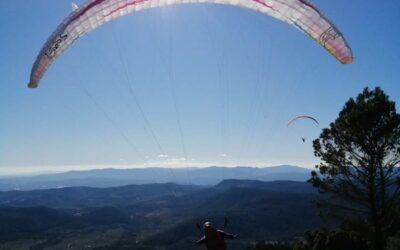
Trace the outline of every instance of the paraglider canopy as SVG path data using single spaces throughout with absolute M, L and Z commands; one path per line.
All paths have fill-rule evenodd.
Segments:
M 352 52 L 341 32 L 313 5 L 307 0 L 243 0 L 239 1 L 223 0 L 89 0 L 81 6 L 73 5 L 73 11 L 56 29 L 43 46 L 36 59 L 31 71 L 30 81 L 27 87 L 36 88 L 48 68 L 57 57 L 63 53 L 76 39 L 107 22 L 133 12 L 166 5 L 188 3 L 214 3 L 238 6 L 254 10 L 288 23 L 297 28 L 312 38 L 322 46 L 338 60 L 344 64 L 351 63 L 353 59 Z
M 300 116 L 295 116 L 294 118 L 290 119 L 287 125 L 288 126 L 290 126 L 293 122 L 303 119 L 309 119 L 313 121 L 317 124 L 319 125 L 319 122 L 314 118 L 310 116 L 302 115 Z

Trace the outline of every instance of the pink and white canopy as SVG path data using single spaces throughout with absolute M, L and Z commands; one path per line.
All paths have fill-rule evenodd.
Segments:
M 238 6 L 261 12 L 286 22 L 296 27 L 318 42 L 343 64 L 351 63 L 353 59 L 352 52 L 345 39 L 337 28 L 313 5 L 307 0 L 90 0 L 78 8 L 75 6 L 74 10 L 56 29 L 44 45 L 36 59 L 31 71 L 30 81 L 28 85 L 31 89 L 38 86 L 40 80 L 53 61 L 78 38 L 106 22 L 130 13 L 151 8 L 167 5 L 186 3 L 214 3 Z

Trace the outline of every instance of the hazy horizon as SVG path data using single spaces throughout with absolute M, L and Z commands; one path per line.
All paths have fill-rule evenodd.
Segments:
M 86 168 L 82 168 L 82 166 L 77 166 L 73 167 L 71 166 L 67 166 L 61 170 L 58 166 L 57 170 L 52 170 L 48 168 L 44 168 L 40 170 L 37 167 L 21 168 L 20 171 L 15 171 L 5 172 L 4 169 L 0 169 L 0 177 L 26 176 L 30 176 L 46 174 L 51 174 L 64 173 L 72 171 L 83 171 L 98 170 L 117 169 L 115 170 L 143 169 L 152 168 L 169 169 L 169 168 L 186 170 L 189 169 L 201 169 L 213 167 L 230 168 L 259 168 L 259 169 L 263 168 L 286 167 L 292 167 L 312 170 L 313 168 L 301 166 L 298 166 L 290 164 L 278 164 L 280 165 L 260 166 L 243 165 L 235 166 L 212 165 L 204 166 L 182 166 L 178 167 L 166 166 L 127 166 L 123 167 L 119 166 L 100 166 L 96 167 L 92 166 L 93 167 L 87 166 Z

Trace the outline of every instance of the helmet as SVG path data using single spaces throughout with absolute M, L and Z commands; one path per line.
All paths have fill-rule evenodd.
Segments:
M 211 222 L 207 221 L 208 222 L 205 222 L 203 226 L 205 229 L 208 228 L 212 228 L 212 226 Z

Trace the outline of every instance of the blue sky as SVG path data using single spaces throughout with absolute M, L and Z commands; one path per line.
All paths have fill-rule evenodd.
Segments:
M 104 25 L 78 40 L 50 67 L 39 88 L 34 90 L 26 88 L 32 64 L 40 48 L 55 28 L 71 10 L 71 2 L 64 0 L 15 0 L 0 2 L 0 174 L 8 174 L 48 170 L 53 171 L 102 167 L 191 166 L 225 165 L 268 166 L 282 164 L 290 164 L 311 167 L 319 161 L 313 155 L 311 141 L 334 120 L 348 98 L 355 96 L 365 87 L 381 86 L 399 108 L 400 96 L 400 20 L 400 2 L 396 0 L 380 2 L 367 0 L 337 1 L 317 0 L 313 1 L 344 34 L 353 50 L 355 61 L 350 65 L 341 65 L 314 41 L 291 26 L 259 13 L 237 7 L 202 4 L 173 6 L 138 12 Z M 301 114 L 311 115 L 319 120 L 320 126 L 308 121 L 300 121 L 287 129 L 286 124 L 291 117 Z M 308 138 L 304 144 L 302 137 Z

